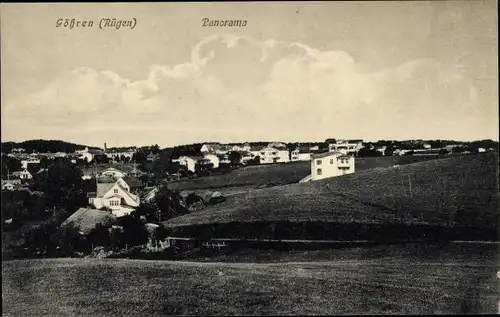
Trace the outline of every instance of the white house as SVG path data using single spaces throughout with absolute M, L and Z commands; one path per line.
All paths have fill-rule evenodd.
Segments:
M 313 154 L 311 158 L 311 180 L 315 180 L 355 173 L 355 160 L 353 156 L 343 154 L 339 152 L 327 152 L 325 153 L 317 154 Z
M 206 159 L 210 161 L 213 165 L 213 168 L 218 168 L 220 163 L 220 160 L 218 156 L 213 154 L 206 154 L 205 156 L 204 154 L 204 159 Z
M 222 164 L 230 164 L 231 162 L 229 158 L 229 155 L 227 154 L 218 154 L 217 156 L 219 160 L 219 165 Z
M 18 177 L 23 180 L 32 179 L 33 177 L 31 173 L 25 168 L 21 171 L 16 171 L 12 173 L 13 176 Z
M 137 193 L 139 189 L 143 188 L 143 184 L 137 179 L 132 177 L 124 176 L 126 177 L 118 178 L 116 182 L 117 183 L 129 192 L 133 193 Z
M 328 147 L 330 152 L 339 152 L 343 154 L 348 154 L 353 155 L 355 154 L 363 147 L 362 140 L 336 140 L 336 142 L 334 143 L 329 144 Z
M 105 207 L 111 209 L 111 213 L 116 216 L 119 217 L 127 215 L 134 211 L 140 204 L 140 198 L 123 187 L 122 187 L 118 181 L 114 183 L 97 183 L 97 192 L 89 194 L 89 204 L 98 209 Z
M 283 163 L 290 162 L 290 153 L 287 148 L 285 144 L 278 142 L 270 142 L 268 146 L 260 150 L 258 155 L 260 156 L 260 164 Z
M 202 154 L 206 154 L 210 153 L 214 154 L 221 151 L 221 144 L 219 143 L 206 143 L 204 144 L 203 144 L 200 150 L 200 151 Z
M 2 190 L 6 190 L 13 191 L 15 189 L 15 185 L 13 183 L 9 182 L 2 182 L 1 190 L 2 188 Z
M 30 157 L 31 158 L 29 158 L 22 160 L 21 159 L 21 164 L 23 169 L 27 169 L 28 164 L 35 163 L 40 164 L 40 160 L 39 159 Z
M 105 155 L 109 158 L 114 160 L 124 157 L 122 158 L 127 158 L 130 160 L 132 160 L 135 150 L 118 151 L 114 151 L 112 150 L 110 151 L 106 151 Z
M 240 145 L 233 145 L 231 149 L 233 151 L 243 152 L 247 152 L 251 151 L 251 146 L 247 143 Z
M 296 149 L 291 152 L 291 161 L 310 161 L 312 152 L 306 147 L 297 147 Z
M 382 156 L 385 156 L 385 151 L 386 153 L 387 146 L 379 146 L 374 149 L 378 152 L 381 153 Z
M 424 143 L 423 145 L 424 149 L 431 149 L 431 144 L 427 143 Z
M 241 157 L 241 161 L 239 161 L 243 164 L 247 164 L 250 161 L 255 159 L 257 155 L 249 151 L 245 152 L 244 152 Z M 260 157 L 260 150 L 259 152 L 258 151 Z
M 203 160 L 208 161 L 208 159 L 204 159 L 203 157 L 195 156 L 182 156 L 175 160 L 172 160 L 173 162 L 177 162 L 181 165 L 186 167 L 189 171 L 194 172 L 195 172 L 195 167 L 197 162 Z
M 102 171 L 100 175 L 110 177 L 116 179 L 121 178 L 126 176 L 126 173 L 118 169 L 111 167 Z
M 272 147 L 267 147 L 265 148 L 260 150 L 259 154 L 260 158 L 260 164 L 284 163 L 291 161 L 290 160 L 289 155 L 290 155 L 288 150 L 284 149 L 283 148 L 279 149 Z

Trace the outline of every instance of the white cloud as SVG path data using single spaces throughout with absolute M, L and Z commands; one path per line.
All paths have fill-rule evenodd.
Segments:
M 82 133 L 89 132 L 89 139 L 98 140 L 107 126 L 115 139 L 139 126 L 145 126 L 143 138 L 156 138 L 150 142 L 179 143 L 196 141 L 193 133 L 177 135 L 160 131 L 200 131 L 199 141 L 206 135 L 222 140 L 232 138 L 228 131 L 237 135 L 249 135 L 247 131 L 254 131 L 255 138 L 320 138 L 325 135 L 367 137 L 388 133 L 397 138 L 397 131 L 391 131 L 393 117 L 387 114 L 394 112 L 401 116 L 418 112 L 419 120 L 409 117 L 404 127 L 421 134 L 421 118 L 431 119 L 417 107 L 428 110 L 433 102 L 447 103 L 438 90 L 439 85 L 447 85 L 447 92 L 453 93 L 453 87 L 462 85 L 466 79 L 459 73 L 442 67 L 438 62 L 424 59 L 409 61 L 393 68 L 368 73 L 360 68 L 349 53 L 337 50 L 322 51 L 301 43 L 289 43 L 273 40 L 260 41 L 250 37 L 223 34 L 205 37 L 192 49 L 190 61 L 176 65 L 152 65 L 145 80 L 131 81 L 112 71 L 80 67 L 55 79 L 40 91 L 8 105 L 2 114 L 12 123 L 5 132 L 15 136 L 15 124 L 26 122 L 42 131 L 56 131 L 62 127 L 81 126 Z M 478 102 L 479 94 L 475 87 L 465 82 L 468 106 Z M 435 111 L 433 113 L 448 114 L 453 112 Z

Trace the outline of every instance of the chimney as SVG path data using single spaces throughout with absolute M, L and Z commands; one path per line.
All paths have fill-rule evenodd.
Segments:
M 104 143 L 104 150 L 106 153 L 107 148 L 106 143 Z

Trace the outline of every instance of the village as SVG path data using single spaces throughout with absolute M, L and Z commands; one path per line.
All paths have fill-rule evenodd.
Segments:
M 227 173 L 245 166 L 285 166 L 289 164 L 300 164 L 304 170 L 307 162 L 309 174 L 292 182 L 303 183 L 356 173 L 355 159 L 362 157 L 391 157 L 427 156 L 478 153 L 495 150 L 484 145 L 451 142 L 413 140 L 401 142 L 394 141 L 364 142 L 360 140 L 328 139 L 323 142 L 311 143 L 289 143 L 275 142 L 255 144 L 247 143 L 234 144 L 204 143 L 161 150 L 156 146 L 145 147 L 115 148 L 86 148 L 70 153 L 63 152 L 49 153 L 28 153 L 22 148 L 12 148 L 2 155 L 2 192 L 22 192 L 41 199 L 49 193 L 43 192 L 50 184 L 39 185 L 48 181 L 52 169 L 60 168 L 61 164 L 74 171 L 80 180 L 75 180 L 83 198 L 77 199 L 79 203 L 70 205 L 75 210 L 66 210 L 62 213 L 68 216 L 60 223 L 61 227 L 74 226 L 83 237 L 88 236 L 96 227 L 103 226 L 109 230 L 122 230 L 121 220 L 134 215 L 152 232 L 161 227 L 162 222 L 178 215 L 188 213 L 196 209 L 196 202 L 207 204 L 211 201 L 223 200 L 225 195 L 218 190 L 202 194 L 191 191 L 181 191 L 178 195 L 178 206 L 183 211 L 175 210 L 169 205 L 162 210 L 158 203 L 152 204 L 161 188 L 167 188 L 180 182 Z M 20 217 L 14 208 L 3 211 L 4 225 L 19 226 L 28 219 Z M 90 246 L 92 250 L 99 245 L 97 241 Z M 154 239 L 150 234 L 148 242 L 150 246 Z M 58 195 L 65 195 L 64 191 L 57 191 Z M 166 240 L 154 242 L 156 246 Z M 146 218 L 147 213 L 156 215 Z M 50 210 L 40 211 L 50 214 Z M 138 244 L 130 240 L 131 245 Z

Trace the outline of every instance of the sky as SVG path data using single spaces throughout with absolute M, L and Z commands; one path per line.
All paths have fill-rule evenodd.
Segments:
M 498 139 L 498 25 L 496 1 L 388 1 L 364 2 L 344 2 L 160 3 L 0 4 L 1 50 L 1 141 L 20 141 L 32 139 L 55 139 L 96 146 L 120 146 L 157 144 L 162 147 L 209 141 L 230 142 L 261 141 L 322 141 L 327 138 L 386 139 L 450 139 L 467 141 L 479 139 Z M 100 28 L 96 26 L 102 18 L 137 21 L 134 28 Z M 246 27 L 202 27 L 202 18 L 213 20 L 246 20 Z M 94 21 L 94 27 L 68 29 L 55 26 L 59 18 Z

